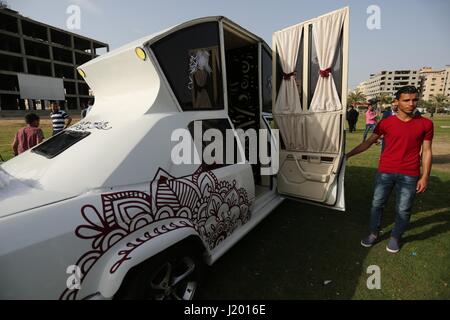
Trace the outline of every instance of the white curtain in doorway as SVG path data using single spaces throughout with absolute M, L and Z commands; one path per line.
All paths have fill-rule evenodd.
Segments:
M 310 107 L 310 111 L 315 112 L 319 112 L 340 110 L 342 107 L 333 78 L 332 70 L 333 66 L 333 62 L 340 37 L 342 31 L 343 23 L 348 13 L 348 9 L 342 9 L 320 18 L 315 21 L 312 28 L 317 55 L 320 69 L 320 73 L 313 97 Z
M 279 31 L 274 34 L 274 40 L 277 52 L 279 56 L 283 74 L 280 87 L 277 96 L 273 112 L 275 114 L 284 114 L 297 113 L 301 112 L 301 104 L 297 84 L 295 72 L 299 47 L 301 41 L 303 25 L 298 25 Z
M 279 31 L 274 34 L 274 40 L 279 57 L 283 75 L 279 89 L 277 93 L 273 111 L 273 115 L 281 134 L 283 140 L 285 144 L 286 149 L 298 149 L 299 145 L 303 146 L 304 135 L 301 131 L 302 126 L 298 123 L 301 119 L 298 114 L 302 112 L 301 103 L 298 88 L 297 76 L 301 78 L 301 74 L 296 76 L 295 72 L 297 63 L 299 48 L 301 41 L 303 25 L 298 25 Z M 298 58 L 303 59 L 303 57 Z

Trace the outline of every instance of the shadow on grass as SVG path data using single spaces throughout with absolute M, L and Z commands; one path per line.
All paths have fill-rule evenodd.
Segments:
M 429 239 L 445 233 L 450 231 L 450 210 L 448 211 L 439 213 L 428 217 L 422 218 L 411 223 L 408 229 L 414 232 L 414 230 L 429 225 L 433 225 L 430 229 L 419 233 L 410 235 L 406 234 L 403 240 L 404 243 L 411 243 L 415 241 L 420 241 Z
M 445 154 L 447 155 L 433 155 L 433 164 L 446 164 L 450 163 L 450 154 Z
M 370 205 L 372 199 L 375 169 L 349 166 L 347 170 L 346 183 L 347 212 L 343 213 L 290 200 L 285 201 L 242 240 L 211 267 L 199 298 L 204 299 L 351 299 L 361 281 L 368 277 L 364 268 L 364 261 L 371 249 L 361 247 L 360 239 L 367 234 L 368 229 Z M 439 212 L 412 222 L 409 229 L 413 230 L 428 224 L 441 223 L 424 232 L 406 236 L 406 241 L 426 240 L 438 234 L 449 232 L 450 226 L 448 212 Z M 450 189 L 450 184 L 442 182 L 439 178 L 433 177 L 430 183 L 431 188 L 428 194 L 420 195 L 420 211 L 448 208 L 449 204 L 438 200 L 449 198 L 445 191 Z M 391 196 L 383 218 L 383 227 L 391 225 L 394 220 L 394 204 L 395 196 Z

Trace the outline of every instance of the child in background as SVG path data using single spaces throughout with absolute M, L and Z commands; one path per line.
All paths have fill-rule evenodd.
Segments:
M 25 121 L 27 124 L 27 126 L 19 129 L 16 135 L 12 145 L 13 151 L 15 156 L 29 149 L 42 142 L 44 138 L 43 132 L 41 128 L 39 128 L 40 117 L 34 113 L 30 113 L 25 116 Z

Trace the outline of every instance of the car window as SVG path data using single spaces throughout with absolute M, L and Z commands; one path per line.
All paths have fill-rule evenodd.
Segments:
M 272 55 L 268 50 L 263 47 L 262 54 L 262 100 L 263 98 L 262 104 L 262 108 L 263 112 L 272 112 Z
M 221 67 L 219 31 L 218 22 L 209 22 L 183 29 L 165 37 L 150 46 L 153 51 L 183 111 L 198 110 L 215 110 L 224 108 L 223 99 L 222 72 Z
M 220 131 L 222 135 L 223 139 L 222 159 L 221 163 L 216 162 L 212 164 L 205 163 L 204 157 L 202 157 L 202 164 L 207 170 L 211 170 L 230 165 L 226 160 L 227 151 L 226 146 L 227 148 L 227 130 L 233 130 L 228 119 L 224 118 L 225 119 L 212 119 L 196 120 L 189 123 L 188 128 L 190 132 L 192 139 L 194 139 L 194 126 L 195 122 L 201 122 L 202 128 L 202 138 L 206 130 L 211 129 L 216 129 Z M 235 137 L 233 134 L 233 145 L 234 151 L 233 164 L 237 163 L 237 142 Z M 208 141 L 202 140 L 202 150 L 205 150 L 206 147 L 214 141 Z M 213 154 L 214 157 L 218 155 Z
M 78 131 L 65 130 L 42 143 L 37 146 L 30 151 L 36 153 L 45 157 L 49 159 L 53 158 L 67 149 L 76 143 L 88 136 L 91 133 L 87 131 L 80 132 Z

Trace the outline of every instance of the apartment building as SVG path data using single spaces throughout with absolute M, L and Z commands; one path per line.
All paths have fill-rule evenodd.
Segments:
M 434 70 L 430 67 L 424 67 L 419 70 L 419 72 L 421 79 L 421 99 L 429 101 L 434 95 L 441 94 L 446 95 L 450 98 L 450 67 L 444 68 L 446 69 Z
M 403 86 L 407 85 L 411 85 L 415 86 L 419 88 L 420 82 L 419 72 L 415 70 L 395 70 L 393 71 L 382 71 L 376 74 L 371 74 L 369 79 L 359 84 L 357 88 L 365 94 L 368 100 L 375 98 L 381 94 L 381 93 L 385 93 L 393 96 L 398 89 Z
M 420 90 L 420 98 L 427 101 L 431 100 L 434 95 L 438 94 L 442 94 L 446 96 L 450 99 L 450 65 L 448 65 L 442 69 L 433 69 L 430 67 L 424 67 L 417 71 L 413 70 L 382 71 L 377 74 L 371 74 L 369 79 L 360 83 L 356 88 L 365 94 L 368 100 L 369 100 L 378 96 L 382 93 L 393 94 L 397 91 L 399 87 L 406 85 L 414 85 Z

